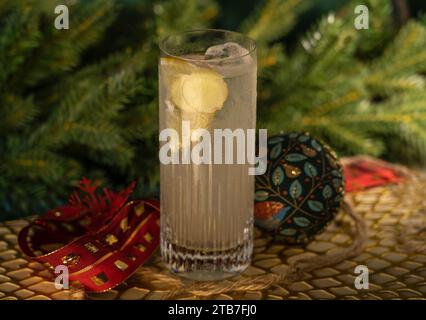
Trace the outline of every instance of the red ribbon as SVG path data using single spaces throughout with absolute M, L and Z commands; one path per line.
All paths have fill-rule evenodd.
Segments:
M 75 192 L 71 195 L 69 204 L 50 211 L 21 230 L 18 239 L 19 244 L 23 252 L 31 258 L 44 264 L 53 270 L 59 265 L 67 265 L 69 272 L 69 281 L 79 281 L 88 291 L 99 292 L 106 291 L 119 284 L 129 277 L 141 265 L 150 257 L 159 244 L 159 200 L 143 200 L 127 201 L 130 194 L 134 188 L 134 182 L 125 190 L 116 194 L 104 188 L 104 196 L 95 194 L 97 186 L 89 180 L 84 178 L 80 183 L 79 187 L 83 194 Z
M 346 182 L 346 192 L 354 192 L 391 183 L 401 183 L 404 179 L 403 174 L 390 165 L 385 162 L 374 159 L 364 158 L 366 159 L 359 159 L 355 157 L 353 160 L 349 160 L 344 166 L 344 174 Z

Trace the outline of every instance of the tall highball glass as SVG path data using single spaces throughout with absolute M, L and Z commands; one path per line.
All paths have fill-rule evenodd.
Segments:
M 253 246 L 253 210 L 254 176 L 248 174 L 251 164 L 247 161 L 246 150 L 249 144 L 247 130 L 256 128 L 256 81 L 257 67 L 255 42 L 246 36 L 235 32 L 220 30 L 195 30 L 167 36 L 160 43 L 161 55 L 159 61 L 160 166 L 161 178 L 160 186 L 161 216 L 161 250 L 163 260 L 172 271 L 184 277 L 199 280 L 217 280 L 232 276 L 244 270 L 250 263 Z

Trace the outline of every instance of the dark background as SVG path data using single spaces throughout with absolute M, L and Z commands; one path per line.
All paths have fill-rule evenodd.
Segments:
M 236 29 L 240 23 L 251 11 L 264 2 L 263 0 L 221 0 L 217 1 L 222 9 L 217 17 L 215 27 L 226 29 Z M 338 10 L 350 1 L 347 0 L 305 0 L 312 3 L 312 6 L 306 13 L 302 14 L 294 29 L 286 38 L 289 42 L 305 32 L 310 27 L 311 23 L 328 12 Z M 408 10 L 407 14 L 411 16 L 418 16 L 426 13 L 426 0 L 391 0 L 395 6 L 406 6 Z M 361 0 L 359 4 L 363 4 Z M 370 17 L 370 19 L 374 19 L 374 17 Z
M 217 21 L 217 26 L 221 28 L 233 29 L 237 27 L 239 22 L 250 13 L 252 9 L 265 1 L 262 0 L 218 0 L 222 9 Z M 350 1 L 347 0 L 305 0 L 314 4 L 312 8 L 303 15 L 298 23 L 298 29 L 302 30 L 310 24 L 314 20 L 328 11 L 337 10 Z M 412 16 L 426 11 L 426 0 L 414 0 L 400 1 L 398 0 L 394 3 L 402 2 L 406 2 Z M 363 4 L 361 0 L 359 4 Z
M 262 6 L 267 1 L 263 0 L 215 0 L 220 8 L 218 15 L 214 20 L 213 28 L 232 30 L 237 30 L 243 20 L 255 9 Z M 309 8 L 306 12 L 301 14 L 296 22 L 295 26 L 283 40 L 286 43 L 292 44 L 303 35 L 307 31 L 314 21 L 316 21 L 329 12 L 337 11 L 351 1 L 348 0 L 304 0 L 310 4 Z M 398 16 L 403 16 L 402 19 L 406 19 L 409 17 L 418 17 L 426 14 L 426 0 L 388 0 L 393 3 L 394 8 L 401 8 L 404 10 L 397 9 L 394 13 L 395 19 L 398 20 Z M 148 0 L 121 0 L 124 6 L 128 5 L 130 8 L 135 5 Z M 370 20 L 375 18 L 370 15 Z
M 215 23 L 215 28 L 232 29 L 236 29 L 244 18 L 247 17 L 250 12 L 264 2 L 264 0 L 217 0 L 217 3 L 220 5 L 221 9 Z M 324 14 L 330 11 L 336 11 L 350 1 L 347 0 L 304 0 L 313 4 L 311 7 L 306 13 L 302 15 L 297 24 L 294 32 L 299 33 L 307 29 L 310 24 Z M 426 12 L 426 0 L 389 0 L 396 4 L 402 5 L 406 4 L 407 7 L 411 16 L 416 16 Z M 124 4 L 133 4 L 140 3 L 142 0 L 122 0 Z M 361 0 L 359 4 L 363 4 Z M 371 17 L 372 20 L 375 17 Z

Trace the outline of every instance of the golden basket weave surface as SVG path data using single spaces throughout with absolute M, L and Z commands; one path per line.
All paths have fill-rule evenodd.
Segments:
M 422 174 L 412 178 L 401 185 L 389 185 L 347 195 L 346 199 L 352 206 L 355 212 L 364 217 L 368 227 L 368 239 L 366 247 L 362 253 L 356 257 L 331 266 L 315 270 L 306 276 L 303 280 L 286 285 L 274 285 L 262 291 L 250 291 L 242 293 L 214 295 L 208 298 L 215 299 L 399 299 L 426 299 L 426 269 L 425 232 L 416 231 L 416 227 L 426 225 L 426 176 Z M 0 299 L 60 299 L 79 298 L 82 292 L 55 289 L 51 274 L 43 265 L 27 259 L 21 252 L 17 243 L 17 235 L 23 226 L 28 225 L 28 220 L 17 220 L 0 223 Z M 282 273 L 287 269 L 288 263 L 300 258 L 331 253 L 348 246 L 351 240 L 351 220 L 342 212 L 316 239 L 305 247 L 291 247 L 273 242 L 271 237 L 255 229 L 255 247 L 252 265 L 238 278 L 269 273 Z M 161 279 L 161 274 L 167 275 L 167 271 L 162 263 L 158 251 L 145 266 L 157 271 L 160 276 L 155 278 L 135 276 L 112 290 L 101 294 L 86 294 L 86 299 L 161 299 L 167 295 L 170 290 L 183 284 L 179 281 L 170 283 L 170 278 Z M 357 290 L 354 285 L 355 275 L 354 270 L 357 265 L 365 265 L 369 267 L 370 277 L 369 289 Z M 184 299 L 197 299 L 197 296 L 189 295 L 177 297 Z

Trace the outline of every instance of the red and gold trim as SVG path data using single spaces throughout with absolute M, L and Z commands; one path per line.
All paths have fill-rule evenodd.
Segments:
M 88 197 L 70 203 L 70 205 L 54 209 L 32 223 L 21 231 L 18 238 L 19 244 L 22 250 L 27 256 L 48 266 L 53 270 L 57 265 L 66 265 L 69 269 L 70 281 L 77 281 L 84 285 L 87 291 L 98 292 L 106 291 L 119 284 L 129 277 L 141 265 L 150 257 L 159 244 L 159 216 L 160 212 L 158 200 L 139 200 L 127 202 L 127 197 L 133 189 L 133 185 L 123 192 L 117 195 L 105 190 L 106 197 L 95 196 L 95 188 L 90 188 L 91 182 L 83 179 L 80 189 L 88 193 Z

